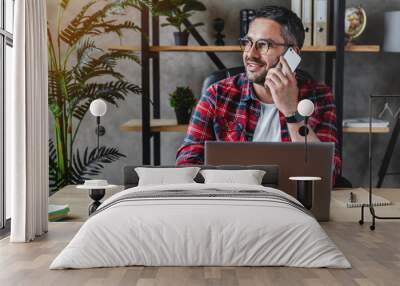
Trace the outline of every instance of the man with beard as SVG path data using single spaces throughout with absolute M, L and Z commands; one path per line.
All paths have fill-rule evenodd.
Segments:
M 200 99 L 193 113 L 187 134 L 182 145 L 177 152 L 177 164 L 204 164 L 204 141 L 209 140 L 232 141 L 244 142 L 249 141 L 280 142 L 304 142 L 305 138 L 299 132 L 299 128 L 304 125 L 304 120 L 297 112 L 297 106 L 299 101 L 306 98 L 312 100 L 315 106 L 315 111 L 309 119 L 310 128 L 307 139 L 312 142 L 334 142 L 336 146 L 334 160 L 334 178 L 338 173 L 341 162 L 338 151 L 336 133 L 336 109 L 333 95 L 326 84 L 317 83 L 310 79 L 300 79 L 296 73 L 291 71 L 283 55 L 290 46 L 299 54 L 303 44 L 305 35 L 301 19 L 291 11 L 282 7 L 268 6 L 257 11 L 250 25 L 248 33 L 240 42 L 243 52 L 243 61 L 246 72 L 235 76 L 229 77 L 210 86 L 207 91 Z

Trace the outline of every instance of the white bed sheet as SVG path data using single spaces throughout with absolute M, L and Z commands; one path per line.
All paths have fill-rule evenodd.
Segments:
M 156 266 L 277 266 L 350 268 L 351 265 L 314 218 L 291 206 L 257 199 L 207 198 L 186 198 L 184 199 L 154 199 L 122 202 L 108 208 L 88 219 L 72 240 L 51 264 L 50 269 L 108 267 L 135 265 Z M 106 200 L 100 207 L 121 196 L 133 192 L 172 190 L 202 190 L 212 188 L 224 190 L 264 190 L 285 196 L 296 202 L 292 197 L 278 190 L 261 186 L 230 184 L 180 184 L 174 185 L 136 187 L 121 192 Z

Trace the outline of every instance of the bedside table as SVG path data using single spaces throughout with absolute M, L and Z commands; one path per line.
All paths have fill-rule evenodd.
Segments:
M 70 211 L 65 221 L 69 221 L 82 222 L 86 221 L 88 217 L 88 206 L 93 202 L 89 195 L 89 190 L 78 189 L 76 185 L 69 185 L 64 187 L 54 194 L 49 197 L 49 203 L 54 204 L 59 204 L 63 205 L 68 204 L 70 208 Z M 119 186 L 119 187 L 107 190 L 102 200 L 108 199 L 111 196 L 124 190 L 124 186 Z
M 89 216 L 94 212 L 97 210 L 97 209 L 101 204 L 100 200 L 104 197 L 105 193 L 105 189 L 89 189 L 89 197 L 94 201 L 89 205 L 88 212 L 89 212 Z
M 297 198 L 304 206 L 306 208 L 309 210 L 312 208 L 313 197 L 314 185 L 315 181 L 319 181 L 322 179 L 319 177 L 295 176 L 297 177 L 289 177 L 289 180 L 296 181 L 297 183 Z
M 75 186 L 79 189 L 88 189 L 89 191 L 89 197 L 94 201 L 89 205 L 88 210 L 89 216 L 94 212 L 95 212 L 102 202 L 100 200 L 104 197 L 106 190 L 107 189 L 111 189 L 119 187 L 116 185 L 108 185 L 100 186 L 86 185 L 84 184 L 82 185 Z

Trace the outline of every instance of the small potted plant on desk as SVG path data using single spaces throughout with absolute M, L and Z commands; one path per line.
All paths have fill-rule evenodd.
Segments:
M 188 40 L 189 34 L 188 30 L 198 26 L 204 25 L 204 23 L 198 22 L 200 23 L 193 24 L 189 27 L 184 28 L 184 21 L 193 15 L 193 11 L 203 11 L 207 9 L 204 4 L 196 0 L 163 0 L 155 4 L 152 9 L 153 13 L 157 15 L 166 16 L 167 23 L 163 23 L 161 26 L 163 27 L 168 26 L 172 26 L 176 28 L 179 32 L 174 32 L 175 45 L 188 45 Z
M 189 87 L 177 87 L 174 92 L 169 94 L 170 104 L 174 109 L 176 114 L 178 124 L 188 124 L 190 120 L 191 114 L 193 108 L 196 104 L 196 99 L 192 91 Z

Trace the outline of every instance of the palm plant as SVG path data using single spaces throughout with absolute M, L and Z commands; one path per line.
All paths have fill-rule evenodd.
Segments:
M 138 85 L 124 80 L 124 76 L 116 70 L 117 63 L 121 60 L 128 60 L 139 64 L 139 58 L 131 51 L 108 51 L 97 47 L 94 41 L 95 37 L 110 33 L 115 33 L 120 37 L 125 29 L 140 31 L 139 27 L 130 21 L 121 22 L 116 20 L 116 16 L 124 15 L 125 8 L 129 6 L 138 8 L 141 1 L 130 0 L 113 2 L 105 1 L 99 10 L 99 1 L 91 1 L 85 5 L 66 27 L 61 27 L 61 22 L 63 15 L 69 4 L 70 0 L 60 0 L 58 9 L 55 38 L 53 37 L 50 27 L 48 27 L 49 81 L 49 109 L 54 122 L 54 139 L 49 142 L 50 153 L 49 166 L 50 191 L 55 191 L 66 185 L 81 183 L 90 176 L 100 174 L 104 164 L 113 162 L 124 156 L 118 149 L 105 147 L 91 149 L 87 146 L 83 152 L 73 147 L 81 124 L 93 100 L 101 98 L 113 105 L 118 106 L 117 102 L 132 94 L 141 94 L 141 89 Z M 90 14 L 91 10 L 95 11 Z

